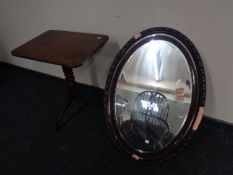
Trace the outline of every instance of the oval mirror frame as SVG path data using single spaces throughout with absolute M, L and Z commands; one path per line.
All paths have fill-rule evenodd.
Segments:
M 104 105 L 106 118 L 106 122 L 110 132 L 113 141 L 120 149 L 122 151 L 132 158 L 136 160 L 148 161 L 149 160 L 157 160 L 166 157 L 173 152 L 179 147 L 177 146 L 182 146 L 188 136 L 189 135 L 196 131 L 201 121 L 203 110 L 205 105 L 206 93 L 206 82 L 205 73 L 202 61 L 200 56 L 197 50 L 191 41 L 185 36 L 181 33 L 173 29 L 165 27 L 157 27 L 142 31 L 142 32 L 137 34 L 128 41 L 119 52 L 114 60 L 109 72 L 105 88 L 105 96 Z M 176 136 L 165 147 L 158 151 L 147 151 L 136 149 L 123 137 L 120 131 L 116 122 L 116 109 L 115 105 L 116 95 L 116 91 L 118 84 L 119 78 L 124 67 L 135 51 L 142 46 L 151 41 L 152 40 L 161 40 L 170 43 L 178 48 L 184 56 L 189 67 L 191 80 L 191 85 L 192 89 L 191 94 L 191 101 L 188 113 L 184 123 Z

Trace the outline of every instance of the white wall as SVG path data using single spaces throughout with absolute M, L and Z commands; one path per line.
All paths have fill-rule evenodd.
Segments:
M 49 29 L 55 29 L 106 34 L 110 36 L 110 40 L 95 59 L 95 61 L 81 68 L 75 69 L 75 73 L 79 82 L 95 85 L 103 88 L 110 65 L 120 47 L 134 34 L 147 28 L 159 26 L 167 26 L 179 30 L 192 40 L 201 54 L 206 69 L 208 90 L 205 115 L 213 117 L 233 123 L 232 107 L 233 105 L 233 95 L 232 91 L 233 87 L 233 62 L 232 49 L 233 37 L 232 33 L 233 29 L 233 22 L 232 18 L 233 6 L 233 0 L 146 0 L 69 0 L 0 0 L 0 52 L 1 60 L 31 69 L 57 76 L 62 77 L 62 73 L 59 67 L 43 63 L 15 58 L 10 55 L 10 51 L 21 44 L 39 34 Z

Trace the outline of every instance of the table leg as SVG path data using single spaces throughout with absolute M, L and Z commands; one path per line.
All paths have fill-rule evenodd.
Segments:
M 74 97 L 75 81 L 75 79 L 73 73 L 72 68 L 66 66 L 62 66 L 62 69 L 64 73 L 66 84 L 66 95 L 65 99 L 64 104 L 60 113 L 57 118 L 56 125 L 57 130 L 60 130 L 65 123 L 64 119 L 64 115 L 71 103 Z
M 90 104 L 94 105 L 103 107 L 102 106 L 94 100 L 92 96 L 86 98 L 83 94 L 78 91 L 77 90 L 75 82 L 75 79 L 72 68 L 66 66 L 62 66 L 62 69 L 65 77 L 66 85 L 66 94 L 63 106 L 58 116 L 57 115 L 56 125 L 56 129 L 59 131 L 67 122 L 71 120 L 71 118 L 65 120 L 65 114 L 67 111 L 70 105 L 75 97 L 79 97 L 84 103 L 79 108 L 77 111 L 79 111 L 83 109 L 89 104 Z

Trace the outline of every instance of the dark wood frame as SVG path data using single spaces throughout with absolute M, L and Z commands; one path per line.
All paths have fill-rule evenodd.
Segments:
M 171 28 L 160 27 L 158 28 L 153 28 L 145 30 L 131 38 L 123 47 L 117 55 L 111 67 L 107 80 L 105 90 L 105 108 L 106 120 L 110 133 L 115 144 L 124 152 L 128 155 L 137 160 L 141 160 L 145 161 L 150 160 L 156 160 L 165 157 L 175 150 L 176 147 L 182 143 L 189 133 L 193 133 L 192 128 L 196 119 L 199 107 L 204 107 L 205 103 L 206 89 L 206 84 L 205 73 L 201 58 L 197 50 L 190 40 L 185 36 L 181 33 Z M 129 145 L 121 136 L 117 128 L 114 118 L 115 112 L 114 110 L 115 92 L 116 87 L 118 78 L 123 68 L 123 67 L 134 51 L 145 43 L 152 39 L 158 39 L 167 41 L 172 43 L 180 49 L 184 55 L 190 67 L 191 74 L 192 80 L 192 100 L 189 113 L 185 123 L 183 127 L 179 133 L 171 143 L 165 148 L 158 152 L 150 153 L 144 152 L 140 152 Z

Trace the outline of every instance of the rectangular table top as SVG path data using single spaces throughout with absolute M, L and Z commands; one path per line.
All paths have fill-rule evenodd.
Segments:
M 75 32 L 71 32 L 55 30 L 49 30 L 26 43 L 20 46 L 12 51 L 12 55 L 16 56 L 44 62 L 60 65 L 67 66 L 73 68 L 81 66 L 85 61 L 91 57 L 105 44 L 108 39 L 108 36 L 104 35 Z

